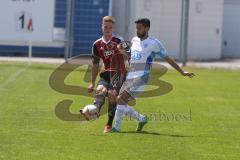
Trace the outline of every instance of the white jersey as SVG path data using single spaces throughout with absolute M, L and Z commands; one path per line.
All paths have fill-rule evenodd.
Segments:
M 138 77 L 142 77 L 147 80 L 148 80 L 150 71 L 152 65 L 152 61 L 158 56 L 162 58 L 164 58 L 167 56 L 167 52 L 166 50 L 160 41 L 154 38 L 149 37 L 146 39 L 142 41 L 138 37 L 134 37 L 132 40 L 131 53 L 131 59 L 130 64 L 131 62 L 131 68 L 128 74 L 127 79 L 137 78 Z

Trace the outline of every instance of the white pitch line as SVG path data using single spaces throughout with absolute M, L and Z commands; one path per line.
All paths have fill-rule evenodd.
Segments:
M 0 84 L 0 90 L 6 90 L 5 86 L 6 87 L 7 86 L 12 82 L 16 80 L 17 76 L 18 76 L 27 69 L 25 68 L 21 68 L 23 69 L 20 69 L 13 73 L 4 83 Z

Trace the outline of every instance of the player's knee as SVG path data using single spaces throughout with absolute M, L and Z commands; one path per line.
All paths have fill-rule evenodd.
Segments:
M 101 85 L 99 85 L 96 90 L 96 94 L 101 94 L 99 93 L 106 94 L 107 92 L 107 88 Z
M 124 105 L 125 103 L 124 104 L 124 99 L 122 95 L 118 95 L 120 96 L 117 96 L 116 100 L 117 104 Z
M 120 95 L 116 97 L 116 101 L 119 105 L 121 103 L 119 103 L 121 100 L 121 95 Z

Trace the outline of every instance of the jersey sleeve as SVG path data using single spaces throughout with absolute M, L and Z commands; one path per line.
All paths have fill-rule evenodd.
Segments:
M 154 52 L 156 55 L 157 56 L 161 56 L 159 57 L 164 58 L 168 56 L 168 55 L 167 51 L 163 45 L 159 40 L 155 39 Z
M 92 47 L 92 63 L 94 64 L 98 64 L 100 62 L 100 58 L 98 52 L 98 50 L 95 42 Z

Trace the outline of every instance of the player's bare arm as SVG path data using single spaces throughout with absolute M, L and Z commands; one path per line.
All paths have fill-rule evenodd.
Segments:
M 92 71 L 92 75 L 91 82 L 88 87 L 88 91 L 89 93 L 93 92 L 95 86 L 95 82 L 99 71 L 99 63 L 93 63 Z
M 194 77 L 196 75 L 193 73 L 182 70 L 180 66 L 175 62 L 176 61 L 172 59 L 172 58 L 168 56 L 164 58 L 171 66 L 177 70 L 180 74 L 184 76 L 188 76 L 190 78 Z

